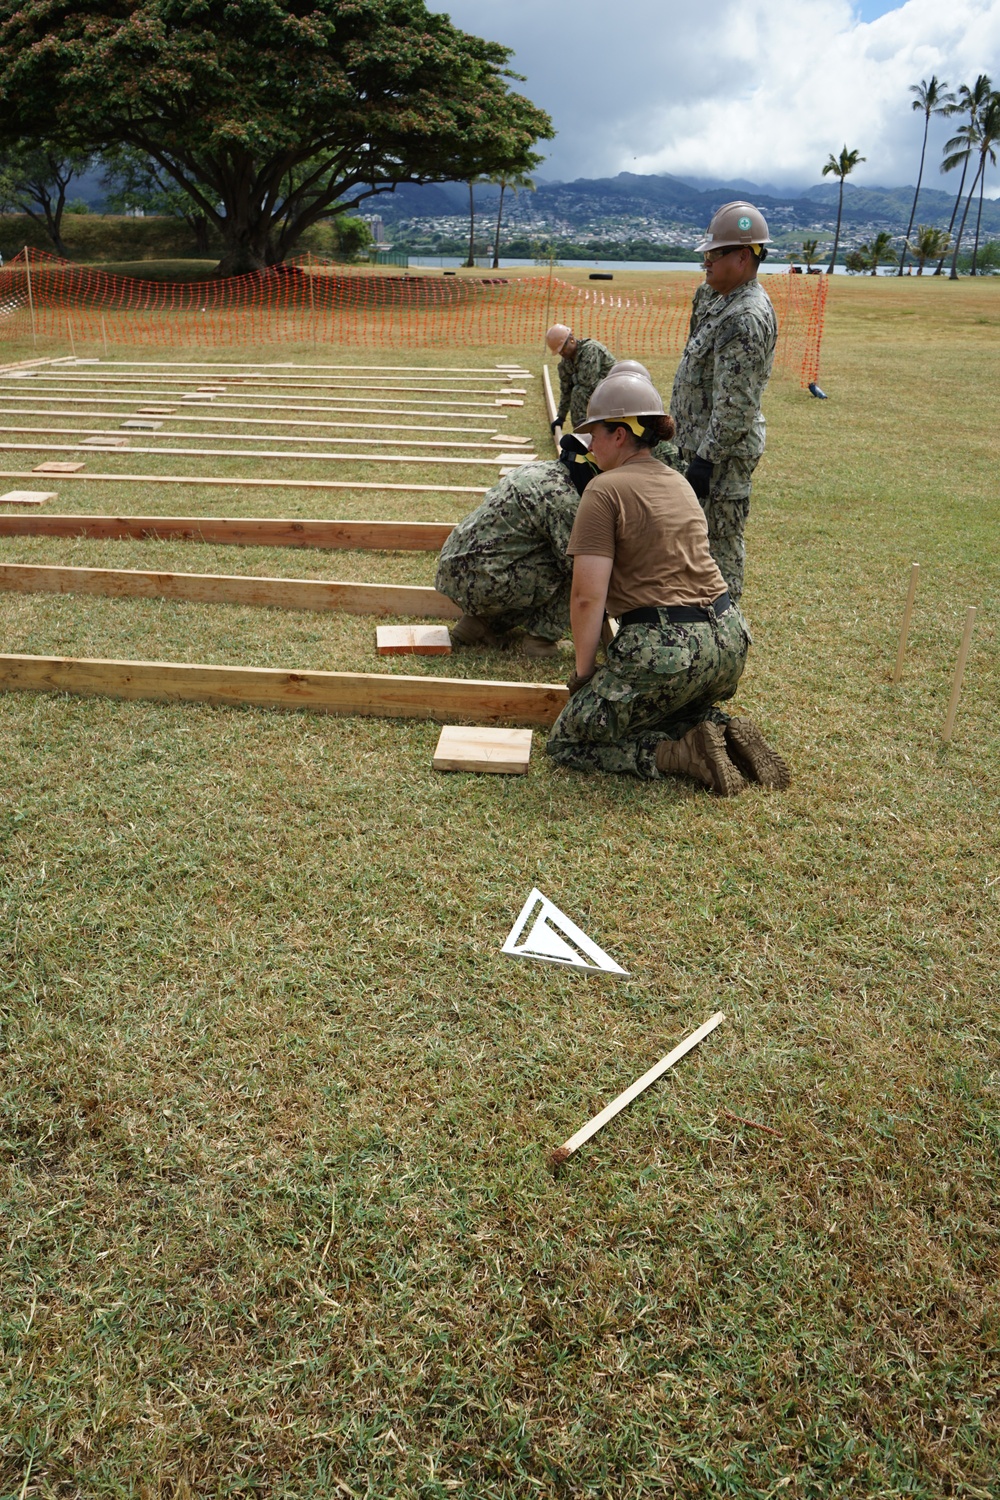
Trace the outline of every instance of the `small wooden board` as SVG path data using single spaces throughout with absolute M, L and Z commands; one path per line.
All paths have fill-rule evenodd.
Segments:
M 452 649 L 448 626 L 380 626 L 376 628 L 378 655 L 415 654 L 433 656 L 451 654 Z
M 464 726 L 444 726 L 441 731 L 433 759 L 433 769 L 444 771 L 463 771 L 508 774 L 527 774 L 533 732 L 529 729 L 488 728 Z
M 136 414 L 141 417 L 158 416 L 165 416 L 172 415 L 175 411 L 175 407 L 171 406 L 151 406 L 147 407 L 140 407 Z
M 0 504 L 33 505 L 39 505 L 51 500 L 59 498 L 56 492 L 31 491 L 23 490 L 13 490 L 0 496 Z
M 152 417 L 142 416 L 124 420 L 121 424 L 122 429 L 144 431 L 158 431 L 163 425 L 163 421 Z
M 35 466 L 32 472 L 43 474 L 73 474 L 85 468 L 84 462 L 57 461 L 49 460 Z
M 83 439 L 81 446 L 110 449 L 128 449 L 130 445 L 127 437 L 113 435 L 95 434 Z

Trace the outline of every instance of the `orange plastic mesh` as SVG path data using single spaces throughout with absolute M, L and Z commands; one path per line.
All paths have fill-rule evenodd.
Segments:
M 577 326 L 625 357 L 679 355 L 686 340 L 692 295 L 700 276 L 673 276 L 638 290 L 573 286 L 555 275 L 450 277 L 428 274 L 401 275 L 326 263 L 312 256 L 261 273 L 194 282 L 162 282 L 114 275 L 27 248 L 0 270 L 0 339 L 56 338 L 69 344 L 180 348 L 320 342 L 362 349 L 437 347 L 498 349 L 543 343 L 545 330 L 555 321 Z M 825 276 L 772 275 L 765 282 L 780 324 L 775 373 L 807 384 L 818 376 L 827 286 Z

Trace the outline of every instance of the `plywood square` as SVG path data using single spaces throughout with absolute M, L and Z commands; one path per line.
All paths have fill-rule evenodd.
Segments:
M 82 470 L 85 466 L 85 462 L 57 461 L 46 461 L 33 468 L 32 472 L 47 474 L 71 474 Z
M 110 434 L 95 434 L 84 439 L 82 445 L 101 448 L 126 449 L 130 446 L 128 438 Z
M 123 429 L 145 431 L 158 431 L 163 425 L 162 421 L 146 417 L 137 417 L 135 418 L 127 419 L 120 424 Z
M 441 731 L 433 760 L 433 768 L 444 771 L 463 771 L 508 774 L 527 774 L 533 732 L 529 729 L 500 729 L 475 726 L 444 726 Z
M 53 492 L 18 490 L 14 490 L 0 496 L 0 503 L 6 504 L 35 505 L 44 503 L 58 498 L 57 492 Z
M 452 649 L 450 635 L 446 626 L 381 626 L 377 627 L 377 650 L 379 655 L 408 654 L 435 655 L 450 654 Z

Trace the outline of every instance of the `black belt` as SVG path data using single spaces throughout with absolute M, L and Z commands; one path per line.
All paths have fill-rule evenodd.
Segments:
M 716 617 L 722 616 L 732 605 L 728 592 L 724 592 L 708 607 L 682 605 L 653 607 L 649 606 L 641 607 L 627 611 L 618 618 L 620 627 L 635 624 L 653 624 L 665 623 L 676 624 L 709 621 L 709 609 L 713 610 Z

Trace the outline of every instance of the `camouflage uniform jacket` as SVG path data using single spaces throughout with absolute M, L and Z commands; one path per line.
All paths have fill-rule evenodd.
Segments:
M 578 342 L 574 359 L 560 358 L 558 369 L 560 396 L 557 418 L 561 426 L 569 414 L 575 430 L 585 420 L 589 399 L 598 383 L 605 378 L 616 362 L 615 356 L 599 341 L 582 337 Z
M 504 598 L 518 580 L 516 592 L 531 596 L 531 581 L 536 573 L 544 574 L 546 588 L 550 590 L 561 580 L 572 577 L 572 562 L 566 551 L 580 498 L 561 460 L 542 461 L 522 465 L 492 487 L 480 505 L 454 527 L 440 554 L 436 588 L 440 590 L 464 603 L 465 579 L 474 574 L 477 589 L 493 586 L 498 597 Z
M 676 423 L 678 444 L 686 454 L 696 454 L 715 464 L 734 458 L 758 459 L 764 448 L 765 424 L 760 408 L 762 393 L 771 372 L 777 335 L 777 323 L 771 302 L 755 278 L 724 298 L 703 284 L 695 295 L 689 337 L 674 380 L 671 411 Z

